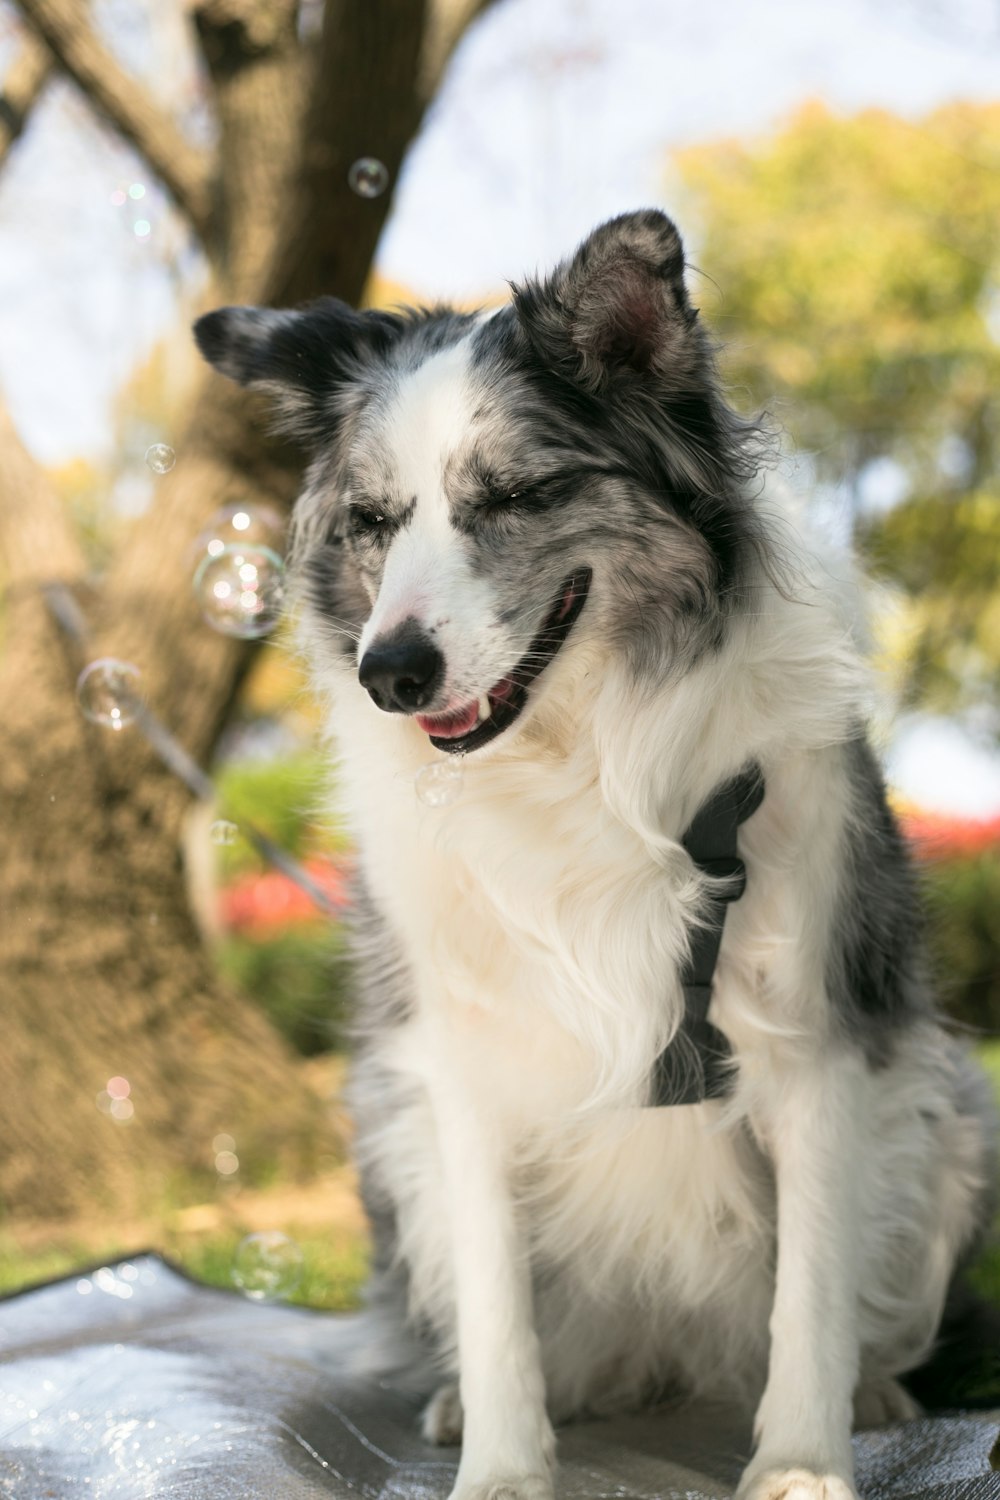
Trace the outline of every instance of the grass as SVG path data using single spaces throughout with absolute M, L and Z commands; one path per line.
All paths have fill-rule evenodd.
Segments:
M 303 1273 L 297 1288 L 286 1300 L 295 1304 L 335 1311 L 357 1308 L 368 1267 L 367 1245 L 364 1238 L 294 1234 L 295 1224 L 287 1229 L 303 1253 Z M 0 1234 L 0 1295 L 72 1274 L 82 1266 L 118 1263 L 149 1247 L 134 1243 L 127 1247 L 113 1237 L 96 1243 L 87 1237 L 66 1237 L 42 1252 L 25 1249 L 12 1234 Z M 228 1232 L 210 1236 L 159 1235 L 156 1248 L 193 1278 L 209 1285 L 233 1290 L 232 1270 L 236 1251 L 243 1236 Z
M 288 1300 L 296 1304 L 329 1310 L 347 1310 L 357 1306 L 368 1269 L 368 1240 L 352 1172 L 343 1167 L 303 1187 L 279 1187 L 259 1192 L 225 1192 L 216 1202 L 165 1212 L 159 1218 L 108 1228 L 106 1222 L 79 1221 L 56 1228 L 30 1225 L 0 1229 L 0 1295 L 73 1273 L 83 1266 L 118 1263 L 146 1249 L 154 1248 L 198 1281 L 232 1290 L 235 1255 L 243 1238 L 252 1232 L 279 1230 L 296 1243 L 302 1253 L 302 1277 Z

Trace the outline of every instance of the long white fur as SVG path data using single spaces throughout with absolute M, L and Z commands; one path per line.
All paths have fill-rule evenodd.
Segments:
M 857 1387 L 881 1389 L 929 1345 L 984 1170 L 978 1136 L 953 1113 L 947 1052 L 935 1027 L 914 1028 L 879 1078 L 835 1036 L 822 973 L 826 926 L 833 918 L 844 828 L 851 814 L 842 746 L 867 712 L 869 684 L 856 647 L 856 607 L 847 573 L 816 562 L 788 516 L 781 521 L 791 584 L 783 593 L 762 578 L 756 611 L 732 628 L 723 649 L 676 681 L 636 686 L 589 622 L 548 667 L 516 729 L 465 762 L 463 795 L 447 809 L 421 805 L 413 778 L 437 754 L 413 721 L 375 709 L 350 670 L 310 651 L 339 758 L 338 789 L 371 893 L 401 942 L 415 982 L 415 1014 L 381 1041 L 381 1064 L 398 1076 L 410 1105 L 392 1113 L 362 1147 L 395 1202 L 415 1313 L 430 1318 L 456 1353 L 466 1433 L 454 1500 L 551 1495 L 552 1415 L 628 1402 L 673 1376 L 689 1388 L 758 1400 L 758 1448 L 740 1490 L 750 1500 L 851 1494 L 850 1411 Z M 364 641 L 407 612 L 434 624 L 459 695 L 482 692 L 513 662 L 485 631 L 489 582 L 467 576 L 447 521 L 440 474 L 475 398 L 462 344 L 403 380 L 388 427 L 394 465 L 417 502 L 413 522 L 396 536 Z M 653 1060 L 678 1028 L 682 1001 L 676 975 L 704 891 L 678 841 L 690 817 L 715 786 L 755 756 L 766 771 L 767 799 L 740 835 L 752 879 L 728 917 L 711 1010 L 739 1057 L 738 1091 L 725 1106 L 639 1109 Z M 555 1269 L 553 1292 L 532 1309 L 529 1262 Z M 920 1125 L 916 1099 L 945 1126 Z

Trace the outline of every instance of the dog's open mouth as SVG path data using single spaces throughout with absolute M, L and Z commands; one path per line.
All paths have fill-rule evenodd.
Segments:
M 550 612 L 528 650 L 511 671 L 478 699 L 443 714 L 434 715 L 416 714 L 415 719 L 420 728 L 429 735 L 434 748 L 454 753 L 474 751 L 504 732 L 520 715 L 527 701 L 531 685 L 559 651 L 586 602 L 592 575 L 591 568 L 580 568 L 565 580 Z

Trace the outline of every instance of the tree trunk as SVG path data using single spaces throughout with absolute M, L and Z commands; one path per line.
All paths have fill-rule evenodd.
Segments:
M 103 1202 L 121 1214 L 214 1180 L 212 1135 L 233 1135 L 243 1172 L 251 1179 L 266 1167 L 301 1172 L 325 1146 L 319 1103 L 299 1084 L 294 1062 L 263 1017 L 220 982 L 190 913 L 179 845 L 190 794 L 160 763 L 135 727 L 118 733 L 86 722 L 73 692 L 83 657 L 123 657 L 142 668 L 148 703 L 201 763 L 209 760 L 255 648 L 216 634 L 202 622 L 191 589 L 191 544 L 215 509 L 231 501 L 289 506 L 299 470 L 296 457 L 264 436 L 263 413 L 216 376 L 201 384 L 174 472 L 159 482 L 155 509 L 127 534 L 100 587 L 84 600 L 93 630 L 88 652 L 61 633 L 46 605 L 43 584 L 58 579 L 84 594 L 82 558 L 43 479 L 9 428 L 0 421 L 0 557 L 8 590 L 0 662 L 0 803 L 4 821 L 0 855 L 0 1007 L 0 1208 L 9 1213 L 58 1215 Z M 202 226 L 217 278 L 218 300 L 296 300 L 326 292 L 358 300 L 392 195 L 360 200 L 345 185 L 354 156 L 377 153 L 395 175 L 425 105 L 428 64 L 423 0 L 329 0 L 322 42 L 311 59 L 297 42 L 295 0 L 196 0 L 193 12 L 213 83 L 220 132 L 219 169 L 207 222 L 196 157 L 185 158 L 175 194 Z M 27 19 L 41 27 L 57 64 L 84 86 L 100 59 L 73 0 L 18 0 Z M 117 70 L 112 86 L 97 91 L 101 109 L 135 142 L 138 120 L 157 128 Z M 480 5 L 451 3 L 445 27 L 435 12 L 433 74 Z M 112 1113 L 106 1084 L 127 1079 L 129 1099 Z M 72 45 L 60 31 L 61 18 L 72 20 Z
M 20 549 L 7 546 L 9 579 L 0 697 L 8 706 L 0 732 L 0 804 L 5 812 L 0 866 L 0 1007 L 5 1035 L 0 1061 L 0 1202 L 7 1213 L 59 1214 L 103 1201 L 121 1212 L 152 1206 L 188 1178 L 188 1190 L 212 1180 L 212 1136 L 222 1130 L 236 1138 L 241 1165 L 250 1179 L 276 1164 L 293 1173 L 307 1169 L 322 1143 L 318 1104 L 301 1087 L 290 1057 L 261 1016 L 221 985 L 189 912 L 178 838 L 186 802 L 172 777 L 138 750 L 134 728 L 119 733 L 88 723 L 78 708 L 74 687 L 82 659 L 73 641 L 61 633 L 46 604 L 45 584 L 78 576 L 79 562 L 56 505 L 8 426 L 0 447 L 0 512 L 32 516 L 32 532 Z M 128 1080 L 133 1114 L 122 1120 L 99 1108 L 98 1098 L 113 1076 Z M 131 607 L 142 610 L 141 589 Z

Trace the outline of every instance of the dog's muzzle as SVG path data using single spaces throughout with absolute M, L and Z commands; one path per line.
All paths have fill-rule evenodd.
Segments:
M 374 643 L 365 653 L 359 667 L 359 679 L 378 708 L 385 711 L 412 714 L 427 706 L 439 690 L 445 671 L 444 657 L 432 641 L 411 619 Z

